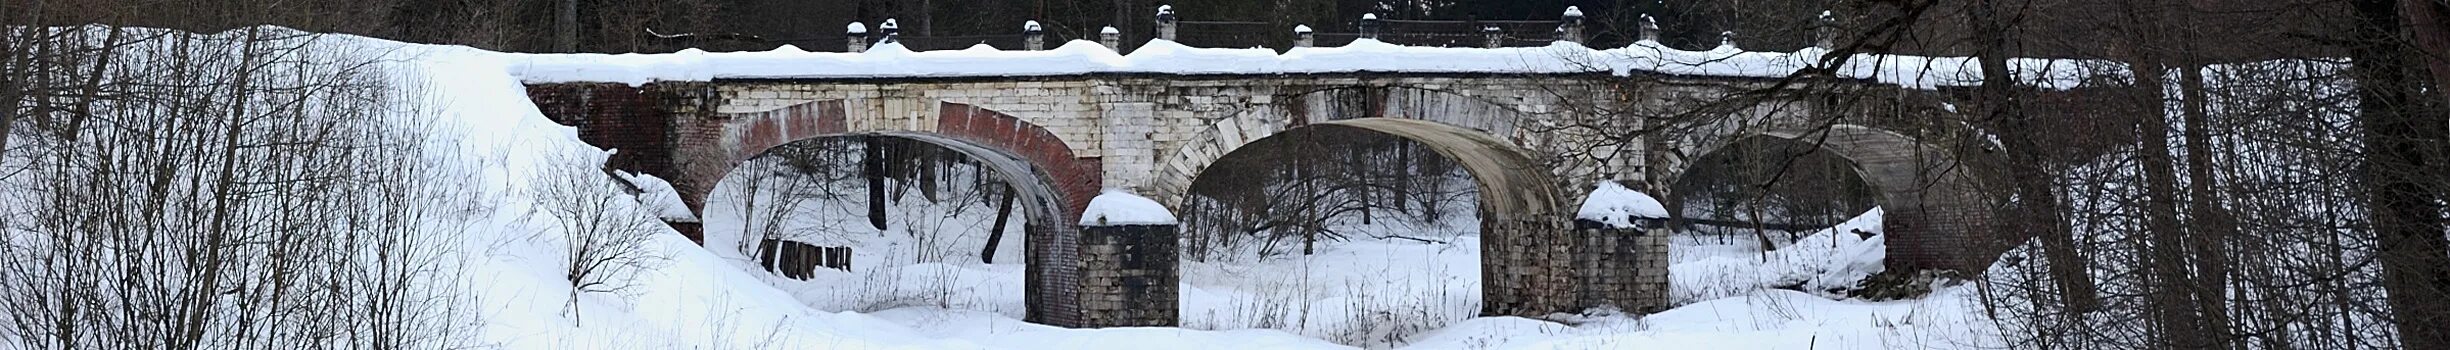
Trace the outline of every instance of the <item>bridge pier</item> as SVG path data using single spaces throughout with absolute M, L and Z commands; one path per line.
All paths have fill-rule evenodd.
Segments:
M 1535 218 L 1499 220 L 1484 217 L 1481 231 L 1483 260 L 1481 265 L 1484 284 L 1481 316 L 1516 316 L 1538 318 L 1554 313 L 1581 311 L 1573 294 L 1570 260 L 1571 243 L 1561 238 L 1569 231 L 1560 220 L 1552 218 Z
M 1080 259 L 1082 280 L 1081 307 L 1084 328 L 1123 327 L 1170 327 L 1179 325 L 1179 281 L 1178 258 L 1179 226 L 1172 224 L 1159 225 L 1133 225 L 1085 226 L 1080 230 L 1082 240 Z
M 1627 313 L 1648 313 L 1666 309 L 1668 290 L 1668 254 L 1667 247 L 1669 232 L 1663 222 L 1635 227 L 1618 227 L 1578 218 L 1574 234 L 1577 250 L 1573 255 L 1576 278 L 1579 282 L 1580 306 L 1614 306 Z

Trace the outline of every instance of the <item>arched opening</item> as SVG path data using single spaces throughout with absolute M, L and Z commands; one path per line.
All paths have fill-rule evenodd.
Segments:
M 702 203 L 715 192 L 715 184 L 759 156 L 786 145 L 807 140 L 844 137 L 891 141 L 914 147 L 935 147 L 975 164 L 976 173 L 991 175 L 1010 189 L 1013 202 L 1009 220 L 1020 220 L 1024 234 L 1020 246 L 1004 245 L 1010 238 L 998 240 L 998 250 L 1021 249 L 1021 261 L 995 259 L 995 265 L 1021 264 L 1020 275 L 1003 278 L 1004 284 L 1016 279 L 1023 287 L 1019 303 L 1025 321 L 1068 327 L 1083 327 L 1079 231 L 1073 221 L 1099 186 L 1100 162 L 1074 156 L 1069 144 L 1047 130 L 1016 117 L 965 104 L 935 101 L 935 113 L 919 118 L 904 114 L 886 115 L 868 109 L 854 115 L 843 101 L 815 101 L 767 111 L 724 115 L 715 129 L 683 129 L 684 135 L 720 135 L 710 140 L 682 142 L 681 165 L 684 181 L 676 181 L 685 202 Z M 994 299 L 992 311 L 1010 312 L 1015 309 L 1010 299 Z M 955 216 L 990 215 L 997 209 L 972 207 Z M 1005 222 L 1008 228 L 1015 222 L 972 219 L 976 222 Z M 889 215 L 886 225 L 866 224 L 891 230 Z M 701 218 L 723 219 L 701 211 Z M 1007 297 L 1015 294 L 999 291 L 995 296 Z M 891 160 L 909 154 L 883 156 Z M 929 256 L 958 256 L 954 252 Z M 853 265 L 861 258 L 853 251 Z M 994 192 L 992 185 L 979 188 Z M 726 226 L 737 231 L 743 226 Z
M 1419 120 L 1361 117 L 1295 126 L 1232 149 L 1198 173 L 1177 213 L 1183 217 L 1183 325 L 1199 329 L 1274 328 L 1361 346 L 1400 346 L 1407 336 L 1479 314 L 1519 314 L 1558 306 L 1538 306 L 1524 295 L 1564 285 L 1562 270 L 1536 270 L 1548 255 L 1517 247 L 1563 244 L 1551 236 L 1565 234 L 1559 194 L 1548 174 L 1521 149 L 1474 130 Z
M 1856 281 L 1883 270 L 1952 269 L 1977 272 L 2006 248 L 1989 227 L 1994 203 L 1977 195 L 1975 178 L 1948 153 L 1908 136 L 1869 127 L 1840 124 L 1815 130 L 1734 135 L 1728 142 L 1700 147 L 1700 161 L 1685 164 L 1679 171 L 1669 201 L 1683 237 L 1674 240 L 1677 265 L 1670 270 L 1678 284 L 1670 294 L 1671 304 L 1705 300 L 1752 288 L 1780 288 L 1830 294 L 1850 293 Z M 1786 256 L 1838 256 L 1840 261 L 1779 258 Z M 1698 263 L 1714 261 L 1754 261 L 1755 263 Z
M 1685 236 L 1679 244 L 1724 246 L 1750 249 L 1771 248 L 1794 242 L 1803 234 L 1836 225 L 1875 207 L 1879 192 L 1859 174 L 1853 162 L 1808 141 L 1756 135 L 1740 138 L 1691 161 L 1667 193 L 1673 194 L 1667 202 L 1678 218 L 1673 223 Z
M 1025 277 L 1045 253 L 1038 250 L 1051 235 L 1067 234 L 1062 198 L 1030 164 L 1016 156 L 940 136 L 911 133 L 832 134 L 787 142 L 743 161 L 717 183 L 704 208 L 706 247 L 724 256 L 773 274 L 769 281 L 811 306 L 827 310 L 873 312 L 906 307 L 933 307 L 986 311 L 1023 319 L 1041 310 L 1020 295 L 1031 294 Z
M 773 274 L 770 281 L 809 305 L 832 311 L 876 311 L 913 306 L 963 308 L 1024 318 L 1029 310 L 1024 297 L 1029 240 L 1041 240 L 1038 222 L 1061 219 L 1061 200 L 1012 156 L 927 135 L 834 135 L 784 143 L 748 159 L 715 184 L 704 211 L 707 249 Z

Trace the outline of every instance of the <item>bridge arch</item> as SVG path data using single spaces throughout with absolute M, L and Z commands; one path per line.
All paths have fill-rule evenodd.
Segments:
M 1477 215 L 1480 223 L 1482 260 L 1481 265 L 1482 315 L 1541 316 L 1557 312 L 1574 312 L 1590 306 L 1571 267 L 1570 211 L 1565 204 L 1574 198 L 1561 187 L 1550 170 L 1532 151 L 1480 130 L 1436 122 L 1403 118 L 1367 117 L 1306 123 L 1268 132 L 1241 134 L 1250 137 L 1250 145 L 1262 139 L 1338 129 L 1374 132 L 1416 142 L 1453 161 L 1472 176 L 1479 191 Z M 1188 207 L 1189 183 L 1170 204 L 1179 212 L 1203 209 Z M 1210 164 L 1234 152 L 1252 149 L 1238 146 L 1200 164 Z M 1248 169 L 1210 169 L 1200 172 L 1199 176 L 1223 171 L 1255 171 Z
M 1826 151 L 1852 163 L 1854 173 L 1880 192 L 1875 200 L 1884 213 L 1883 229 L 1888 249 L 1886 263 L 1891 270 L 1948 269 L 1979 272 L 2008 247 L 1993 225 L 1998 202 L 1984 198 L 1974 168 L 1958 159 L 1955 154 L 1918 138 L 1878 128 L 1849 124 L 1834 124 L 1819 128 L 1774 129 L 1714 135 L 1679 151 L 1700 159 L 1747 138 L 1764 137 L 1785 140 Z M 1676 164 L 1666 184 L 1682 180 L 1690 164 Z
M 882 116 L 853 116 L 845 110 L 843 100 L 830 100 L 805 103 L 761 112 L 722 114 L 720 126 L 701 131 L 713 134 L 712 141 L 683 147 L 680 154 L 725 160 L 718 166 L 700 166 L 685 170 L 688 180 L 704 185 L 682 195 L 702 215 L 704 200 L 716 183 L 740 165 L 776 147 L 803 140 L 859 135 L 899 138 L 935 145 L 967 156 L 1002 178 L 1018 194 L 1018 207 L 1025 217 L 1025 288 L 1028 322 L 1066 326 L 1083 326 L 1079 230 L 1074 224 L 1099 188 L 1100 162 L 1075 156 L 1066 142 L 1047 130 L 1010 115 L 961 103 L 939 102 L 933 118 L 906 119 L 904 123 L 880 122 Z
M 1156 200 L 1179 209 L 1195 177 L 1228 153 L 1252 142 L 1301 126 L 1343 120 L 1367 118 L 1402 119 L 1429 122 L 1473 132 L 1492 140 L 1492 144 L 1523 148 L 1523 154 L 1534 160 L 1547 160 L 1536 156 L 1557 152 L 1536 152 L 1530 148 L 1546 141 L 1522 127 L 1523 123 L 1543 117 L 1525 101 L 1545 96 L 1476 96 L 1452 91 L 1392 85 L 1388 86 L 1349 86 L 1301 91 L 1278 97 L 1270 109 L 1229 115 L 1200 126 L 1195 133 L 1162 154 L 1167 158 L 1158 160 L 1148 189 Z M 1552 176 L 1565 169 L 1552 169 Z

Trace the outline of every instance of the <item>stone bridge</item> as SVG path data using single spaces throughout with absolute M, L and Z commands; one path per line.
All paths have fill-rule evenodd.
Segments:
M 1574 209 L 1597 182 L 1615 181 L 1662 198 L 1689 162 L 1747 137 L 1803 141 L 1854 162 L 1858 174 L 1882 191 L 1890 270 L 1982 269 L 2017 238 L 1996 236 L 1991 217 L 2000 204 L 1980 194 L 1983 176 L 1952 156 L 1980 153 L 1985 143 L 1951 117 L 1940 93 L 1872 79 L 1636 70 L 1422 68 L 1389 61 L 1390 69 L 1298 68 L 1291 62 L 1249 71 L 1168 72 L 1155 68 L 1099 68 L 1019 74 L 995 71 L 824 73 L 833 67 L 954 60 L 918 52 L 792 53 L 800 72 L 639 81 L 527 75 L 529 96 L 546 116 L 577 128 L 582 140 L 618 152 L 606 166 L 670 179 L 692 210 L 701 210 L 715 183 L 740 163 L 785 143 L 843 135 L 895 136 L 945 146 L 985 163 L 1025 195 L 1028 321 L 1070 327 L 1174 325 L 1174 297 L 1169 291 L 1174 265 L 1114 267 L 1111 256 L 1174 255 L 1172 244 L 1117 246 L 1113 239 L 1085 240 L 1080 218 L 1089 200 L 1105 188 L 1147 196 L 1180 211 L 1193 183 L 1212 170 L 1209 165 L 1257 140 L 1303 128 L 1352 128 L 1418 141 L 1462 165 L 1479 182 L 1484 315 L 1540 316 L 1607 306 L 1642 312 L 1664 308 L 1667 289 L 1663 231 L 1614 235 L 1577 228 Z M 674 222 L 679 231 L 699 239 L 696 222 Z M 566 71 L 591 63 L 558 63 Z M 1047 60 L 1015 53 L 1013 60 Z

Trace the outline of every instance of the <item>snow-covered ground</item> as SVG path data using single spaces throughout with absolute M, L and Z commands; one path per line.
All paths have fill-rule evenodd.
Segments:
M 1741 244 L 1715 244 L 1695 236 L 1675 238 L 1672 299 L 1684 307 L 1645 317 L 1594 315 L 1572 319 L 1573 324 L 1509 317 L 1475 318 L 1481 300 L 1479 239 L 1472 216 L 1455 215 L 1442 224 L 1383 218 L 1373 224 L 1337 223 L 1354 240 L 1321 242 L 1316 254 L 1283 253 L 1261 256 L 1256 247 L 1234 247 L 1205 261 L 1182 262 L 1182 329 L 1068 330 L 1023 323 L 1023 265 L 1017 264 L 1023 217 L 1009 218 L 997 264 L 982 263 L 974 254 L 984 242 L 994 208 L 967 201 L 969 189 L 943 189 L 941 202 L 908 195 L 887 205 L 888 228 L 876 231 L 867 220 L 864 195 L 806 202 L 778 217 L 743 205 L 750 194 L 773 206 L 773 193 L 797 180 L 780 176 L 757 180 L 735 175 L 725 181 L 709 204 L 707 237 L 714 254 L 816 310 L 864 313 L 932 337 L 967 340 L 996 347 L 1047 348 L 1217 345 L 1191 342 L 1211 335 L 1237 339 L 1223 347 L 1598 348 L 1687 347 L 1762 348 L 1821 347 L 1840 348 L 1952 347 L 1982 340 L 1960 288 L 1947 289 L 1927 302 L 1845 302 L 1839 290 L 1880 270 L 1881 238 L 1856 234 L 1880 232 L 1880 213 L 1876 209 L 1835 228 L 1813 233 L 1764 255 L 1750 239 Z M 821 245 L 854 247 L 860 262 L 849 271 L 822 269 L 812 280 L 794 280 L 765 273 L 744 249 L 723 249 L 779 221 L 786 238 Z M 1142 198 L 1109 192 L 1090 205 L 1110 224 L 1172 222 L 1172 217 Z M 978 169 L 956 165 L 945 182 L 972 183 Z M 1631 211 L 1662 211 L 1632 195 L 1621 195 Z M 1470 211 L 1468 197 L 1449 211 Z M 762 192 L 743 191 L 754 180 Z
M 1337 348 L 1352 345 L 1428 348 L 1763 349 L 1953 348 L 1998 342 L 1964 286 L 1947 287 L 1923 300 L 1868 302 L 1763 287 L 1799 284 L 1810 291 L 1855 277 L 1880 250 L 1879 239 L 1861 240 L 1846 230 L 1818 233 L 1767 257 L 1741 249 L 1687 245 L 1676 247 L 1675 287 L 1681 306 L 1649 316 L 1595 315 L 1565 323 L 1509 317 L 1470 317 L 1479 307 L 1477 236 L 1454 231 L 1419 234 L 1432 241 L 1363 238 L 1327 245 L 1316 255 L 1185 263 L 1183 328 L 1061 329 L 1020 322 L 1019 224 L 1009 230 L 999 264 L 980 264 L 970 246 L 983 223 L 975 207 L 955 215 L 915 202 L 895 207 L 896 217 L 910 219 L 881 231 L 854 225 L 825 233 L 839 240 L 822 243 L 861 246 L 856 261 L 879 262 L 847 272 L 824 270 L 811 281 L 786 280 L 765 272 L 738 250 L 740 239 L 712 239 L 745 226 L 714 209 L 705 216 L 709 245 L 702 247 L 661 226 L 643 250 L 653 262 L 614 277 L 615 292 L 574 293 L 562 270 L 564 237 L 529 189 L 559 174 L 595 172 L 608 153 L 579 141 L 573 129 L 548 121 L 525 96 L 521 75 L 532 79 L 546 60 L 570 70 L 578 59 L 641 60 L 637 57 L 547 56 L 497 53 L 452 46 L 408 45 L 354 37 L 329 36 L 326 44 L 392 52 L 401 82 L 419 95 L 419 123 L 438 131 L 424 165 L 463 186 L 481 207 L 453 217 L 468 228 L 458 236 L 458 272 L 434 285 L 464 286 L 462 312 L 480 345 L 511 349 L 694 349 L 879 348 L 1158 349 Z M 637 216 L 668 216 L 668 198 L 648 198 L 649 206 L 618 192 L 605 192 Z M 1844 226 L 1878 228 L 1876 212 Z M 807 215 L 813 225 L 856 215 Z M 1134 56 L 1166 54 L 1161 44 Z M 951 233 L 939 240 L 908 237 Z M 1371 58 L 1372 62 L 1425 62 Z

